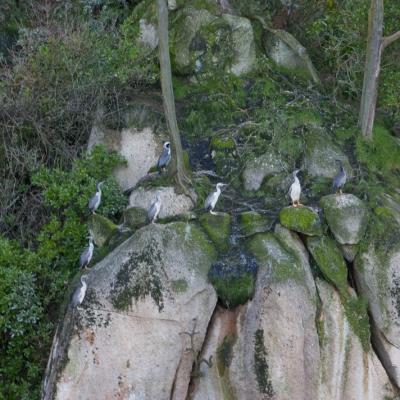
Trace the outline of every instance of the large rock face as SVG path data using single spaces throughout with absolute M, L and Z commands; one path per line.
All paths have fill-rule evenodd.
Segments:
M 321 362 L 319 400 L 343 400 L 353 400 L 361 399 L 366 400 L 385 399 L 392 398 L 394 393 L 387 375 L 375 353 L 371 351 L 365 352 L 359 339 L 352 330 L 348 321 L 338 293 L 330 285 L 323 281 L 317 279 L 317 286 L 319 297 L 321 301 L 321 309 L 318 317 L 321 348 Z
M 284 228 L 278 227 L 276 234 L 260 234 L 251 239 L 249 246 L 259 264 L 259 270 L 254 298 L 243 310 L 239 318 L 238 337 L 232 350 L 233 356 L 229 373 L 230 381 L 238 398 L 252 400 L 269 398 L 280 399 L 316 399 L 318 392 L 318 377 L 319 359 L 318 338 L 315 328 L 315 289 L 305 249 L 299 239 Z M 287 250 L 288 244 L 293 251 Z
M 91 133 L 88 146 L 89 151 L 94 146 L 98 144 L 103 144 L 109 149 L 118 152 L 125 158 L 127 165 L 119 167 L 115 172 L 115 176 L 122 189 L 125 190 L 133 188 L 142 177 L 146 175 L 150 168 L 156 165 L 159 156 L 162 150 L 162 141 L 158 139 L 150 126 L 141 130 L 135 128 L 123 129 L 122 131 L 106 129 L 98 126 L 94 126 Z
M 190 6 L 178 11 L 171 28 L 171 44 L 172 66 L 175 72 L 179 74 L 190 75 L 196 73 L 209 73 L 215 69 L 238 75 L 251 71 L 255 63 L 255 47 L 253 29 L 249 20 L 238 16 L 225 14 L 218 16 L 205 9 L 197 9 Z
M 193 203 L 189 197 L 183 194 L 176 193 L 174 187 L 162 187 L 147 189 L 140 187 L 131 192 L 129 201 L 130 207 L 139 207 L 148 210 L 153 202 L 155 201 L 157 193 L 159 194 L 161 201 L 161 207 L 159 215 L 159 218 L 164 218 L 178 215 L 187 212 L 193 207 Z
M 260 188 L 263 181 L 265 177 L 273 175 L 278 173 L 283 172 L 288 170 L 288 166 L 286 162 L 282 160 L 280 156 L 273 151 L 271 151 L 257 158 L 255 158 L 248 162 L 243 172 L 243 180 L 244 186 L 246 190 L 257 190 Z
M 369 246 L 362 246 L 362 250 L 356 259 L 355 277 L 361 293 L 368 301 L 372 322 L 372 339 L 386 369 L 396 384 L 400 387 L 400 245 L 398 241 L 400 234 L 400 226 L 392 215 L 388 217 L 382 216 L 377 219 L 376 215 L 370 225 L 367 242 Z
M 193 363 L 202 345 L 217 299 L 213 288 L 207 281 L 207 272 L 216 252 L 204 234 L 192 224 L 174 223 L 167 225 L 153 225 L 143 228 L 116 249 L 90 271 L 88 279 L 88 291 L 82 308 L 75 311 L 75 323 L 70 335 L 65 365 L 59 364 L 59 376 L 56 386 L 56 399 L 106 399 L 110 398 L 131 399 L 184 399 L 186 395 Z
M 340 244 L 357 244 L 364 236 L 367 226 L 369 216 L 365 203 L 352 194 L 343 194 L 341 195 L 329 195 L 322 198 L 320 203 L 329 227 L 335 238 Z
M 314 129 L 309 131 L 306 136 L 306 150 L 303 162 L 303 168 L 307 170 L 308 174 L 314 177 L 319 177 L 332 178 L 337 174 L 338 170 L 337 164 L 335 160 L 341 160 L 348 177 L 352 176 L 353 172 L 347 157 L 342 151 L 322 129 Z

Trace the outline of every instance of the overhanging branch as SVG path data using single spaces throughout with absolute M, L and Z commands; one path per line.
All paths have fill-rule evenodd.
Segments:
M 389 36 L 383 38 L 382 41 L 382 47 L 384 48 L 386 47 L 395 41 L 400 38 L 400 31 L 397 31 L 397 32 Z

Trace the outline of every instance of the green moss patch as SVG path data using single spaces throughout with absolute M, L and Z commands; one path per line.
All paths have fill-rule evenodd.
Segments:
M 257 264 L 255 259 L 246 255 L 245 257 L 239 257 L 238 259 L 228 257 L 221 261 L 213 263 L 208 274 L 209 281 L 211 282 L 217 293 L 219 298 L 226 308 L 233 308 L 240 304 L 243 304 L 253 297 L 255 282 L 255 277 L 257 270 Z M 243 262 L 243 258 L 246 260 Z
M 134 230 L 138 229 L 143 226 L 146 225 L 147 221 L 147 212 L 145 209 L 138 207 L 130 207 L 124 211 L 124 222 L 126 225 Z
M 133 251 L 129 253 L 128 259 L 122 264 L 116 278 L 115 283 L 110 293 L 113 306 L 117 309 L 122 310 L 127 310 L 132 306 L 132 302 L 140 300 L 150 295 L 158 307 L 159 311 L 162 311 L 164 304 L 163 296 L 162 271 L 161 265 L 162 259 L 160 250 L 156 242 L 150 241 L 146 247 L 140 252 Z
M 217 215 L 213 215 L 209 213 L 205 213 L 200 217 L 199 221 L 201 225 L 207 234 L 214 243 L 216 247 L 220 252 L 224 252 L 228 250 L 229 246 L 229 238 L 231 231 L 231 218 L 229 214 L 223 213 L 218 213 Z
M 248 211 L 240 214 L 238 219 L 240 232 L 244 236 L 250 236 L 256 233 L 265 232 L 271 229 L 273 223 L 273 219 L 253 211 Z
M 111 221 L 107 218 L 101 215 L 97 214 L 92 214 L 88 221 L 88 229 L 92 232 L 94 239 L 95 244 L 100 247 L 108 244 L 111 238 L 114 234 L 118 232 L 118 227 Z
M 317 235 L 322 235 L 322 225 L 318 213 L 310 208 L 301 206 L 299 207 L 287 207 L 282 209 L 279 215 L 280 223 L 287 228 L 291 230 L 312 236 Z
M 271 270 L 272 277 L 276 282 L 292 279 L 300 282 L 304 282 L 304 271 L 301 264 L 294 254 L 287 249 L 284 243 L 279 240 L 275 234 L 269 233 L 261 233 L 253 236 L 246 242 L 246 246 L 256 259 L 257 262 L 260 267 L 265 267 Z
M 171 282 L 172 290 L 176 293 L 181 293 L 186 292 L 188 288 L 188 284 L 186 280 L 184 279 L 177 279 L 179 280 L 174 280 Z
M 370 350 L 371 345 L 370 336 L 370 328 L 369 319 L 367 311 L 367 301 L 363 298 L 351 297 L 347 292 L 346 295 L 342 295 L 341 297 L 347 319 L 353 331 L 359 338 L 361 342 L 363 348 L 366 352 Z
M 338 289 L 340 293 L 344 293 L 348 287 L 347 278 L 347 267 L 342 255 L 334 240 L 326 236 L 322 236 L 318 237 L 307 237 L 307 246 L 315 261 L 326 280 L 333 284 Z

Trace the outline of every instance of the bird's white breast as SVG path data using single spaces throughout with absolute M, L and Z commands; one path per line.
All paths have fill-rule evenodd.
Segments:
M 300 199 L 301 189 L 300 183 L 297 178 L 294 183 L 291 185 L 290 190 L 290 196 L 292 200 L 293 201 L 297 201 Z

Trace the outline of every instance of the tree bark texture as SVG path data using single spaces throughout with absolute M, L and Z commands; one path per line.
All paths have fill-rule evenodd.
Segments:
M 176 116 L 174 97 L 172 82 L 172 78 L 168 38 L 168 15 L 167 0 L 157 0 L 157 13 L 158 23 L 159 45 L 160 77 L 162 90 L 164 111 L 169 133 L 175 153 L 175 157 L 172 157 L 172 172 L 176 173 L 177 183 L 186 194 L 188 194 L 188 189 L 185 185 L 189 183 L 189 180 L 185 173 L 185 169 L 183 159 L 183 151 Z
M 384 9 L 383 0 L 371 0 L 371 6 L 369 11 L 368 30 L 366 57 L 362 94 L 360 107 L 359 124 L 363 136 L 367 139 L 371 139 L 375 114 L 381 58 L 383 48 L 382 44 L 383 30 L 383 23 Z

